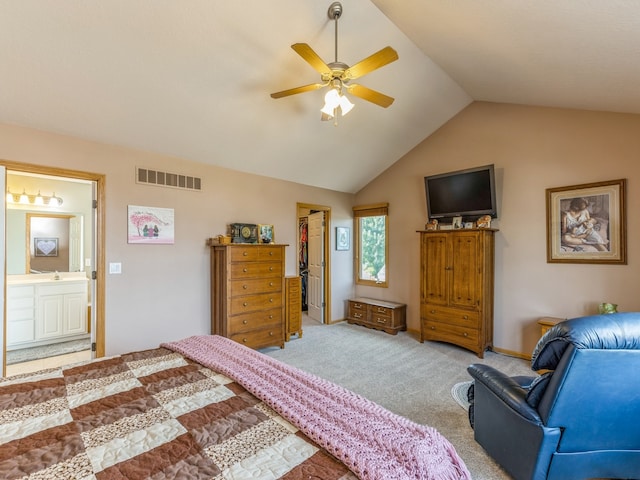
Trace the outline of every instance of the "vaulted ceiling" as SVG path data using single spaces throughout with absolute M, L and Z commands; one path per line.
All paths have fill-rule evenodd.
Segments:
M 338 60 L 351 65 L 390 44 L 399 54 L 399 60 L 358 79 L 358 83 L 395 98 L 395 102 L 386 109 L 352 96 L 355 109 L 337 123 L 319 121 L 324 89 L 273 100 L 270 93 L 319 81 L 319 74 L 289 47 L 295 43 L 308 43 L 326 63 L 334 60 L 334 22 L 327 17 L 330 0 L 244 0 L 223 2 L 216 0 L 22 0 L 1 2 L 0 21 L 0 121 L 143 150 L 345 192 L 358 191 L 474 100 L 633 113 L 640 114 L 640 4 L 635 0 L 455 0 L 342 0 L 343 12 L 338 25 Z

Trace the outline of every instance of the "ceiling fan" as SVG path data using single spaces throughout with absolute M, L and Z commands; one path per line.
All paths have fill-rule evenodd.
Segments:
M 321 83 L 316 83 L 285 90 L 270 94 L 275 99 L 319 89 L 325 87 L 331 87 L 325 96 L 325 106 L 321 109 L 322 115 L 322 120 L 337 119 L 338 110 L 343 116 L 355 106 L 343 94 L 343 89 L 353 95 L 385 108 L 389 107 L 394 102 L 393 98 L 367 87 L 357 84 L 349 84 L 349 82 L 365 75 L 398 59 L 398 54 L 394 49 L 388 46 L 350 67 L 346 64 L 338 61 L 338 20 L 342 14 L 342 6 L 340 2 L 333 2 L 328 9 L 328 15 L 330 19 L 335 21 L 335 62 L 325 63 L 319 56 L 308 44 L 302 43 L 293 44 L 291 48 L 295 51 L 321 75 Z

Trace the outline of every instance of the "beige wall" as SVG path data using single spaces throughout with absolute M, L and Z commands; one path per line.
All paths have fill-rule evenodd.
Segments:
M 419 247 L 417 230 L 425 228 L 426 210 L 423 176 L 493 163 L 496 167 L 498 206 L 496 257 L 494 343 L 497 348 L 530 355 L 539 336 L 537 320 L 540 316 L 573 317 L 597 313 L 597 304 L 606 301 L 619 304 L 619 310 L 640 311 L 640 259 L 638 207 L 640 200 L 640 115 L 618 114 L 532 107 L 477 102 L 472 104 L 357 194 L 355 203 L 362 204 L 386 201 L 390 203 L 390 260 L 388 289 L 357 287 L 355 293 L 408 303 L 408 329 L 419 330 Z M 550 264 L 546 262 L 546 233 L 545 188 L 627 178 L 628 265 Z
M 229 222 L 273 223 L 277 242 L 289 244 L 286 253 L 286 274 L 297 274 L 296 250 L 297 226 L 296 202 L 329 206 L 331 210 L 332 226 L 351 225 L 353 195 L 335 192 L 204 165 L 166 156 L 80 140 L 75 138 L 6 125 L 0 125 L 0 159 L 106 174 L 106 262 L 122 262 L 122 275 L 106 275 L 106 351 L 108 355 L 157 346 L 160 342 L 178 339 L 189 335 L 210 333 L 209 253 L 205 244 L 206 238 L 225 232 Z M 127 245 L 127 204 L 168 208 L 175 209 L 175 245 Z M 331 273 L 333 279 L 331 321 L 344 318 L 344 300 L 352 295 L 352 262 L 333 248 L 334 235 L 330 235 L 332 260 Z M 134 165 L 201 177 L 203 181 L 203 191 L 197 192 L 135 184 Z

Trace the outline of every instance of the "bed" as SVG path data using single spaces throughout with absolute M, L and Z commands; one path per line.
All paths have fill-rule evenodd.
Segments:
M 471 479 L 469 472 L 451 444 L 433 428 L 413 423 L 350 391 L 220 336 L 194 336 L 153 349 L 96 360 L 83 364 L 7 378 L 0 380 L 0 478 L 5 479 L 256 479 L 320 479 L 324 480 L 377 479 Z

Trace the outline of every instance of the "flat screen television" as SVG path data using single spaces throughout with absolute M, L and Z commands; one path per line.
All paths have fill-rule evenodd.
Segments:
M 472 221 L 484 215 L 489 215 L 493 218 L 497 218 L 495 187 L 494 164 L 424 177 L 428 219 L 438 219 L 462 216 L 465 221 Z

